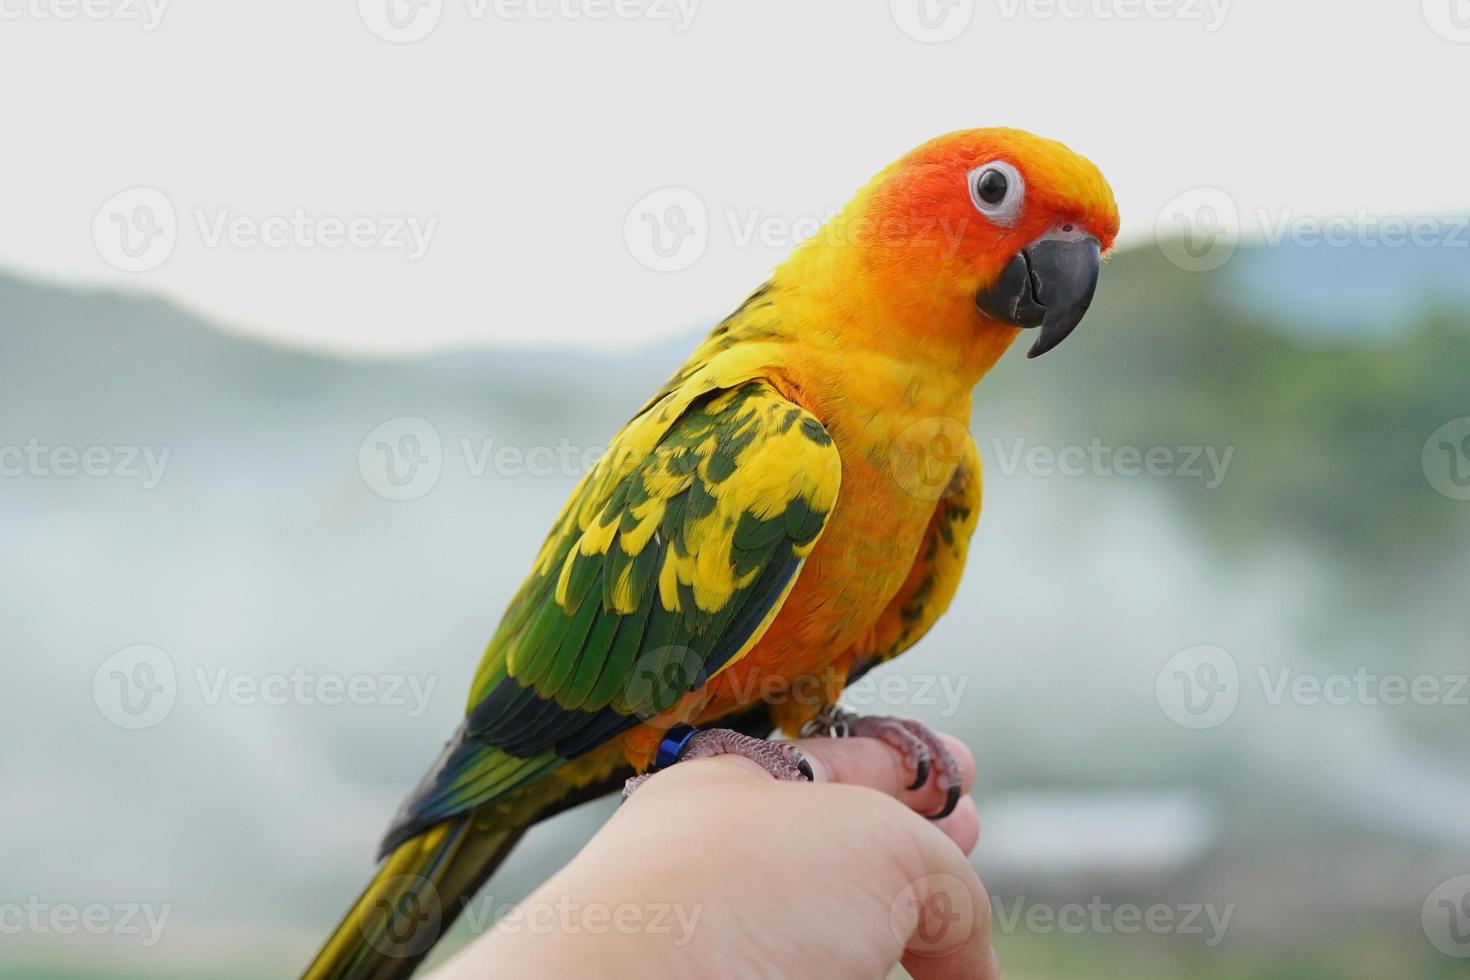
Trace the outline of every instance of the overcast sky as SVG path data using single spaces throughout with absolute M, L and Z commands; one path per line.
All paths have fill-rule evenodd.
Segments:
M 235 327 L 289 341 L 375 351 L 500 342 L 610 345 L 653 340 L 711 320 L 734 306 L 813 224 L 888 161 L 929 136 L 964 127 L 1008 123 L 1061 139 L 1098 162 L 1118 193 L 1126 241 L 1148 242 L 1182 199 L 1206 221 L 1229 209 L 1247 238 L 1310 215 L 1413 216 L 1470 210 L 1464 99 L 1470 75 L 1470 4 L 1463 0 L 1381 3 L 1376 13 L 1333 0 L 401 0 L 0 0 L 0 78 L 5 90 L 5 177 L 0 183 L 0 265 L 28 274 L 162 291 Z

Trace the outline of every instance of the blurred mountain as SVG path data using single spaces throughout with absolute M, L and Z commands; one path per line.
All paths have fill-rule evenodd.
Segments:
M 173 909 L 165 944 L 141 949 L 106 936 L 59 948 L 54 936 L 6 938 L 28 975 L 82 959 L 151 976 L 262 975 L 298 968 L 362 882 L 387 818 L 454 725 L 478 655 L 545 530 L 589 458 L 680 362 L 701 331 L 646 351 L 462 350 L 394 361 L 267 346 L 151 295 L 65 289 L 0 275 L 0 450 L 33 448 L 41 462 L 0 478 L 0 596 L 10 675 L 0 697 L 10 736 L 0 750 L 0 862 L 13 893 L 73 901 L 145 902 Z M 884 672 L 907 679 L 905 712 L 966 737 L 981 758 L 982 792 L 1018 830 L 989 839 L 977 859 L 994 886 L 1242 901 L 1233 935 L 1282 941 L 1281 896 L 1296 902 L 1291 927 L 1306 933 L 1348 904 L 1399 939 L 1419 929 L 1403 895 L 1427 894 L 1440 855 L 1466 849 L 1470 775 L 1461 747 L 1470 727 L 1463 707 L 1273 702 L 1263 677 L 1350 673 L 1465 674 L 1467 504 L 1434 490 L 1421 457 L 1431 432 L 1470 411 L 1470 305 L 1461 264 L 1396 252 L 1356 252 L 1319 271 L 1320 254 L 1247 249 L 1217 274 L 1183 273 L 1152 249 L 1121 253 L 1106 270 L 1092 316 L 1072 340 L 1038 362 L 1011 353 L 977 392 L 973 428 L 986 464 L 986 507 L 971 567 L 952 612 L 919 649 Z M 1225 648 L 1240 671 L 1240 707 L 1215 728 L 1191 731 L 1171 721 L 1156 688 L 1166 660 L 1203 643 Z M 103 703 L 104 661 L 136 643 L 162 650 L 177 685 L 171 711 L 148 728 L 122 729 Z M 495 900 L 512 901 L 572 853 L 606 811 L 590 808 L 533 833 L 493 887 Z M 404 681 L 397 697 L 326 704 L 313 680 Z M 106 460 L 98 475 L 61 475 L 64 448 Z M 1036 868 L 1037 826 L 1059 836 L 1053 867 Z M 261 696 L 274 680 L 305 676 L 307 695 Z M 1373 310 L 1374 329 L 1336 325 L 1337 310 Z M 1128 449 L 1169 459 L 1152 472 L 1129 460 Z

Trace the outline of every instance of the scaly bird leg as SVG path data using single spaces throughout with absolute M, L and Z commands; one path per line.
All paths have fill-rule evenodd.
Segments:
M 768 741 L 727 729 L 700 730 L 684 724 L 670 729 L 663 739 L 648 773 L 628 779 L 624 786 L 623 799 L 627 798 L 655 772 L 678 762 L 721 755 L 737 755 L 754 762 L 779 781 L 813 780 L 813 769 L 792 743 Z
M 927 726 L 917 721 L 889 716 L 863 716 L 835 705 L 827 705 L 801 730 L 802 737 L 871 737 L 890 745 L 900 753 L 910 771 L 914 773 L 914 781 L 907 789 L 916 790 L 927 784 L 932 771 L 938 787 L 946 793 L 946 802 L 940 811 L 929 818 L 942 819 L 954 811 L 962 794 L 962 771 L 958 762 L 939 736 Z

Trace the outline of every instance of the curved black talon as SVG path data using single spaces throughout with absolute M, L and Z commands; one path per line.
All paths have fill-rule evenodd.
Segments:
M 810 782 L 815 782 L 814 772 L 809 762 L 803 756 L 797 763 L 797 768 L 806 779 Z
M 929 817 L 930 820 L 939 820 L 948 816 L 953 813 L 957 806 L 962 794 L 960 786 L 952 786 L 948 791 L 946 803 L 940 812 L 934 814 Z
M 930 764 L 927 752 L 920 757 L 916 766 L 916 775 L 913 783 L 906 788 L 908 791 L 914 791 L 923 787 L 928 781 L 930 774 Z

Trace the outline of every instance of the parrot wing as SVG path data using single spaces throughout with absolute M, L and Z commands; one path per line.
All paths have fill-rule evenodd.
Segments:
M 434 823 L 493 800 L 669 708 L 748 652 L 773 619 L 836 504 L 841 461 L 830 436 L 818 420 L 761 380 L 697 393 L 682 406 L 658 400 L 628 426 L 579 485 L 542 548 L 533 572 L 510 605 L 478 669 L 464 723 L 396 819 L 384 843 L 385 852 Z
M 981 461 L 973 439 L 966 438 L 960 448 L 960 457 L 953 475 L 933 513 L 923 541 L 902 587 L 883 612 L 863 648 L 857 650 L 849 680 L 855 680 L 869 669 L 911 648 L 935 623 L 952 602 L 965 567 L 970 540 L 979 518 L 982 494 Z

